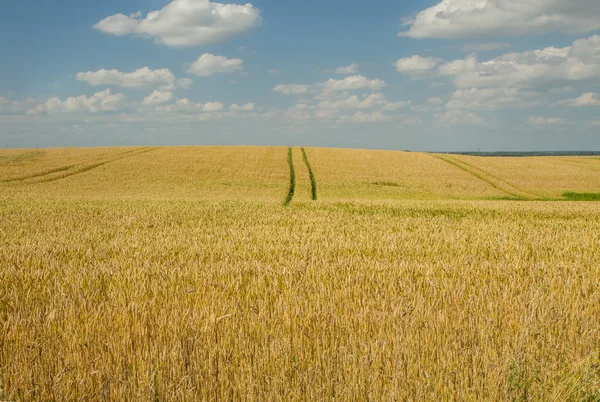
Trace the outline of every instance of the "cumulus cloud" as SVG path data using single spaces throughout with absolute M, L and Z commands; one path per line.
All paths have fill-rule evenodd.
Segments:
M 435 114 L 435 118 L 440 121 L 447 124 L 464 125 L 474 125 L 481 124 L 485 121 L 482 117 L 472 112 L 457 110 L 448 110 L 444 113 Z
M 387 105 L 388 101 L 383 93 L 375 93 L 364 97 L 361 99 L 356 94 L 342 100 L 331 100 L 327 99 L 319 101 L 318 107 L 322 109 L 367 109 Z
M 37 114 L 45 111 L 45 102 L 42 100 L 34 98 L 28 98 L 24 100 L 10 100 L 4 97 L 0 97 L 0 114 L 6 115 L 9 114 Z
M 335 68 L 334 71 L 336 74 L 345 75 L 349 75 L 356 74 L 358 73 L 359 65 L 355 63 L 352 64 L 348 66 L 343 66 Z
M 378 111 L 375 111 L 370 113 L 362 112 L 357 112 L 351 115 L 347 115 L 341 116 L 338 120 L 339 122 L 368 123 L 384 122 L 389 120 L 389 117 L 383 113 Z
M 118 36 L 133 35 L 145 38 L 153 38 L 155 43 L 173 47 L 206 46 L 226 41 L 235 36 L 244 33 L 261 24 L 261 16 L 259 10 L 249 3 L 243 5 L 218 3 L 207 0 L 174 0 L 160 10 L 149 12 L 144 19 L 140 12 L 131 15 L 117 14 L 107 17 L 94 25 L 94 29 L 107 34 Z
M 113 94 L 110 89 L 95 93 L 90 97 L 84 95 L 76 97 L 70 97 L 65 100 L 54 97 L 47 100 L 44 108 L 38 108 L 38 112 L 59 113 L 67 113 L 86 112 L 90 113 L 113 112 L 121 110 L 126 107 L 125 96 L 119 93 Z
M 250 112 L 255 111 L 257 106 L 256 103 L 247 103 L 243 105 L 232 104 L 229 108 L 229 111 L 234 112 Z
M 239 59 L 229 59 L 223 56 L 218 56 L 207 53 L 199 57 L 197 61 L 190 65 L 186 72 L 194 75 L 204 77 L 210 76 L 217 73 L 228 73 L 243 72 L 243 60 Z
M 520 53 L 509 53 L 485 62 L 481 62 L 473 55 L 461 60 L 456 60 L 439 66 L 438 71 L 440 75 L 453 76 L 456 85 L 463 88 L 480 87 L 546 87 L 563 85 L 568 83 L 600 78 L 600 36 L 594 35 L 588 38 L 576 40 L 571 47 L 560 48 L 548 47 L 548 48 Z
M 333 92 L 338 91 L 365 90 L 374 91 L 378 91 L 385 87 L 385 82 L 378 79 L 371 80 L 361 75 L 355 75 L 340 80 L 332 79 L 318 85 L 325 91 L 329 91 Z
M 524 91 L 518 88 L 485 88 L 483 89 L 475 88 L 469 89 L 460 89 L 454 92 L 446 107 L 451 109 L 493 110 L 503 108 L 517 108 L 532 107 L 538 105 L 540 102 L 539 98 L 541 94 L 531 91 Z
M 566 123 L 566 120 L 562 118 L 554 117 L 548 118 L 540 116 L 530 116 L 528 119 L 527 123 L 531 125 L 561 125 Z
M 146 105 L 159 105 L 167 103 L 171 101 L 173 97 L 172 93 L 168 91 L 155 90 L 152 94 L 145 98 L 144 97 L 143 103 Z
M 223 111 L 226 107 L 220 102 L 196 103 L 186 98 L 178 98 L 175 102 L 170 104 L 162 105 L 156 107 L 156 111 L 160 112 L 164 112 L 186 114 L 194 114 L 208 112 L 216 112 Z
M 410 101 L 401 101 L 399 102 L 392 102 L 388 103 L 383 106 L 383 109 L 387 111 L 393 111 L 405 108 L 411 105 L 413 103 Z
M 413 56 L 408 58 L 402 58 L 396 61 L 395 65 L 398 72 L 403 73 L 414 74 L 423 73 L 431 70 L 436 67 L 440 61 L 439 59 L 426 57 L 422 57 L 418 55 Z
M 156 87 L 162 90 L 173 90 L 179 88 L 188 89 L 193 82 L 189 79 L 177 79 L 169 69 L 164 69 L 152 70 L 146 66 L 131 73 L 127 73 L 121 72 L 115 69 L 110 70 L 102 69 L 95 72 L 81 72 L 76 75 L 76 80 L 85 82 L 93 86 L 107 86 L 112 85 L 127 88 L 139 88 Z
M 286 95 L 301 95 L 306 94 L 310 91 L 311 87 L 310 85 L 288 84 L 290 85 L 277 85 L 272 91 Z
M 225 108 L 224 104 L 220 102 L 209 102 L 204 104 L 202 108 L 204 112 L 220 112 L 224 110 Z
M 414 38 L 471 38 L 534 35 L 560 31 L 571 33 L 585 33 L 600 29 L 600 2 L 595 0 L 444 0 L 438 4 L 422 11 L 413 19 L 409 20 L 405 25 L 410 25 L 409 30 L 398 35 Z
M 356 75 L 344 78 L 339 80 L 335 79 L 329 79 L 328 81 L 311 85 L 300 85 L 296 84 L 278 85 L 272 91 L 288 95 L 303 95 L 311 93 L 313 94 L 320 91 L 320 99 L 332 99 L 336 93 L 342 93 L 343 97 L 346 92 L 359 90 L 372 91 L 379 91 L 386 86 L 384 81 L 377 79 L 371 80 L 363 76 Z
M 577 98 L 564 100 L 557 102 L 561 105 L 572 107 L 581 107 L 596 106 L 600 105 L 600 97 L 597 93 L 588 92 L 583 94 Z
M 312 109 L 310 105 L 304 103 L 300 103 L 288 108 L 284 114 L 284 118 L 285 117 L 292 120 L 304 121 L 312 119 L 314 116 Z

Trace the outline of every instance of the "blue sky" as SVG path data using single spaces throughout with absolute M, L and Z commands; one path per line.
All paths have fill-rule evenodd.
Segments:
M 295 145 L 443 151 L 478 150 L 600 150 L 600 3 L 595 0 L 503 0 L 373 1 L 339 0 L 290 2 L 258 0 L 251 3 L 201 0 L 109 0 L 101 2 L 23 0 L 6 4 L 0 18 L 0 147 L 233 144 Z

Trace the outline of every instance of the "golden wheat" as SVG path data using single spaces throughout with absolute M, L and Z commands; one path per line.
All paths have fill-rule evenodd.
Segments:
M 310 180 L 298 148 L 293 150 L 298 183 L 294 200 L 288 207 L 281 206 L 290 184 L 285 148 L 162 148 L 143 153 L 139 148 L 130 155 L 107 154 L 84 161 L 112 161 L 65 178 L 41 183 L 4 182 L 0 207 L 0 400 L 150 400 L 322 400 L 597 401 L 600 392 L 600 203 L 466 200 L 401 200 L 402 193 L 414 199 L 421 188 L 425 198 L 442 197 L 454 171 L 460 198 L 488 198 L 505 194 L 483 179 L 433 156 L 384 153 L 361 151 L 306 149 L 319 184 L 319 202 L 311 201 Z M 47 169 L 42 159 L 12 161 L 33 174 Z M 392 181 L 406 188 L 370 183 Z M 522 187 L 538 196 L 536 188 Z

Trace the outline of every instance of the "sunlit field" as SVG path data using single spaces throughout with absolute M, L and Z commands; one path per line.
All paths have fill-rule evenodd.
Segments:
M 416 401 L 600 401 L 600 203 L 594 201 L 600 192 L 600 158 L 583 157 L 489 158 L 402 152 L 306 148 L 306 159 L 300 149 L 280 147 L 147 147 L 141 148 L 0 150 L 0 401 L 56 400 L 143 401 L 201 400 Z

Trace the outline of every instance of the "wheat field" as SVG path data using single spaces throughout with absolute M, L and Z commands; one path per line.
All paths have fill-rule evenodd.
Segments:
M 149 147 L 92 149 L 0 150 L 0 400 L 26 401 L 600 401 L 600 202 L 571 202 L 565 193 L 587 194 L 591 198 L 600 191 L 600 159 L 583 157 L 489 158 L 402 152 L 306 148 L 306 161 L 299 147 L 292 150 L 293 199 L 286 207 L 282 204 L 292 191 L 287 147 Z

